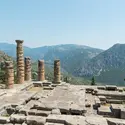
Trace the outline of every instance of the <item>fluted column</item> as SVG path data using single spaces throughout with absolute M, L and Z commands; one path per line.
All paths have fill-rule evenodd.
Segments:
M 31 61 L 30 57 L 25 57 L 25 81 L 31 81 Z
M 61 82 L 60 79 L 60 60 L 55 60 L 54 63 L 54 83 L 60 83 Z
M 5 64 L 5 78 L 6 84 L 6 88 L 11 89 L 9 88 L 13 88 L 14 82 L 14 75 L 13 62 L 11 61 L 6 61 Z
M 23 48 L 23 40 L 16 40 L 17 46 L 17 83 L 20 84 L 24 83 L 24 61 Z
M 44 64 L 44 60 L 38 60 L 38 81 L 44 81 L 45 79 L 45 73 Z

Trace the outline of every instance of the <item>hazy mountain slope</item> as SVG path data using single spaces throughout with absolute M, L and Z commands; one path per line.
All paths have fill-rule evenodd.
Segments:
M 13 60 L 11 57 L 4 53 L 5 52 L 0 51 L 0 84 L 5 84 L 5 72 L 4 65 L 4 61 L 11 60 Z M 63 81 L 64 80 L 66 76 L 72 84 L 90 84 L 90 81 L 83 78 L 81 78 L 75 77 L 70 74 L 70 75 L 66 72 L 63 71 L 63 69 L 61 69 L 62 77 Z M 53 65 L 47 64 L 45 66 L 45 73 L 46 79 L 52 81 L 53 79 L 54 74 L 53 73 Z M 32 74 L 34 80 L 34 77 L 37 81 L 37 75 L 36 75 L 38 71 L 38 66 L 37 62 L 33 62 L 35 63 L 32 63 Z M 14 60 L 14 69 L 16 72 L 16 63 Z M 16 76 L 15 79 L 16 81 Z M 35 73 L 35 77 L 34 75 Z
M 124 84 L 125 72 L 125 44 L 115 44 L 114 46 L 103 52 L 98 55 L 87 62 L 80 68 L 79 69 L 80 72 L 76 74 L 79 76 L 85 76 L 90 77 L 94 75 L 96 76 L 97 81 L 107 83 Z
M 61 61 L 61 65 L 63 69 L 71 73 L 75 71 L 75 69 L 76 69 L 82 65 L 83 65 L 85 61 L 90 59 L 94 57 L 103 51 L 103 50 L 93 48 L 81 45 L 67 44 L 65 45 L 61 45 L 49 46 L 45 46 L 36 48 L 32 48 L 24 47 L 24 56 L 30 56 L 32 59 L 33 60 L 43 59 L 48 62 L 52 64 L 55 59 L 60 59 Z M 13 57 L 16 57 L 16 45 L 4 43 L 0 43 L 0 50 L 2 50 L 6 52 L 9 55 Z

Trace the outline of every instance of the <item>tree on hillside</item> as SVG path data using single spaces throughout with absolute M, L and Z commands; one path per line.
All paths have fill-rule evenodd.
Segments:
M 95 77 L 93 76 L 91 80 L 91 85 L 96 85 L 95 81 Z

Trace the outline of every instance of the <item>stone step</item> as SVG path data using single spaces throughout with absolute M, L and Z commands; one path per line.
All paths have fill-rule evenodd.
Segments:
M 29 115 L 42 116 L 46 116 L 47 117 L 50 113 L 51 115 L 51 111 L 47 111 L 43 110 L 31 109 L 33 110 L 29 110 L 28 113 Z

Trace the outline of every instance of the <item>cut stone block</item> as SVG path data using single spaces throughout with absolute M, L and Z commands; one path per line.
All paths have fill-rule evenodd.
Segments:
M 46 120 L 46 122 L 57 123 L 63 124 L 66 125 L 85 125 L 85 117 L 83 116 L 78 116 L 64 115 L 49 115 Z
M 117 104 L 121 104 L 125 101 L 123 100 L 119 100 L 111 99 L 107 99 L 107 103 Z
M 64 125 L 66 124 L 58 123 L 50 123 L 48 122 L 44 125 Z
M 11 115 L 10 120 L 12 123 L 16 123 L 23 124 L 21 123 L 25 122 L 26 118 L 26 116 L 14 114 L 12 115 Z
M 125 125 L 125 120 L 120 119 L 108 118 L 107 117 L 107 121 L 108 125 Z
M 59 102 L 58 101 L 57 106 L 60 110 L 62 114 L 69 114 L 69 110 L 70 108 L 68 103 L 64 102 Z
M 83 113 L 83 108 L 80 106 L 76 104 L 71 104 L 70 107 L 70 113 L 74 115 L 82 115 Z
M 34 81 L 33 83 L 34 87 L 43 87 L 43 82 L 41 81 Z
M 46 86 L 42 88 L 45 90 L 53 90 L 55 88 L 53 87 Z
M 102 101 L 106 101 L 106 97 L 104 96 L 98 96 L 101 102 Z
M 105 86 L 98 86 L 97 89 L 101 90 L 105 90 L 106 89 Z
M 100 108 L 101 103 L 98 97 L 95 97 L 95 104 L 93 106 L 94 109 L 98 109 L 99 106 Z
M 26 119 L 26 123 L 29 125 L 44 125 L 46 121 L 46 118 L 45 117 L 37 116 L 27 116 Z
M 112 113 L 109 107 L 107 106 L 102 106 L 98 108 L 97 112 L 99 115 L 108 116 L 112 116 Z
M 106 85 L 106 90 L 115 91 L 117 90 L 117 86 L 111 85 Z
M 9 117 L 1 117 L 0 115 L 0 122 L 1 124 L 5 124 L 9 122 L 9 120 L 10 122 Z
M 86 88 L 86 93 L 91 93 L 95 90 L 93 88 Z
M 50 86 L 52 83 L 53 82 L 43 82 L 43 86 Z
M 59 109 L 53 109 L 51 112 L 51 114 L 61 115 L 61 113 Z
M 85 117 L 85 122 L 86 124 L 85 125 L 109 125 L 107 124 L 107 120 L 104 118 L 103 117 L 99 117 L 99 116 L 95 117 L 94 116 L 88 116 L 88 117 Z M 84 125 L 84 124 L 83 125 Z
M 122 105 L 116 104 L 111 104 L 111 107 L 110 107 L 114 117 L 116 118 L 120 118 L 121 116 L 120 112 L 121 114 L 121 108 L 120 110 L 121 106 Z
M 121 109 L 121 119 L 125 119 L 125 107 L 124 107 L 122 108 Z
M 51 115 L 51 111 L 49 111 L 37 110 L 36 112 L 36 116 L 46 116 L 47 117 L 50 113 Z

